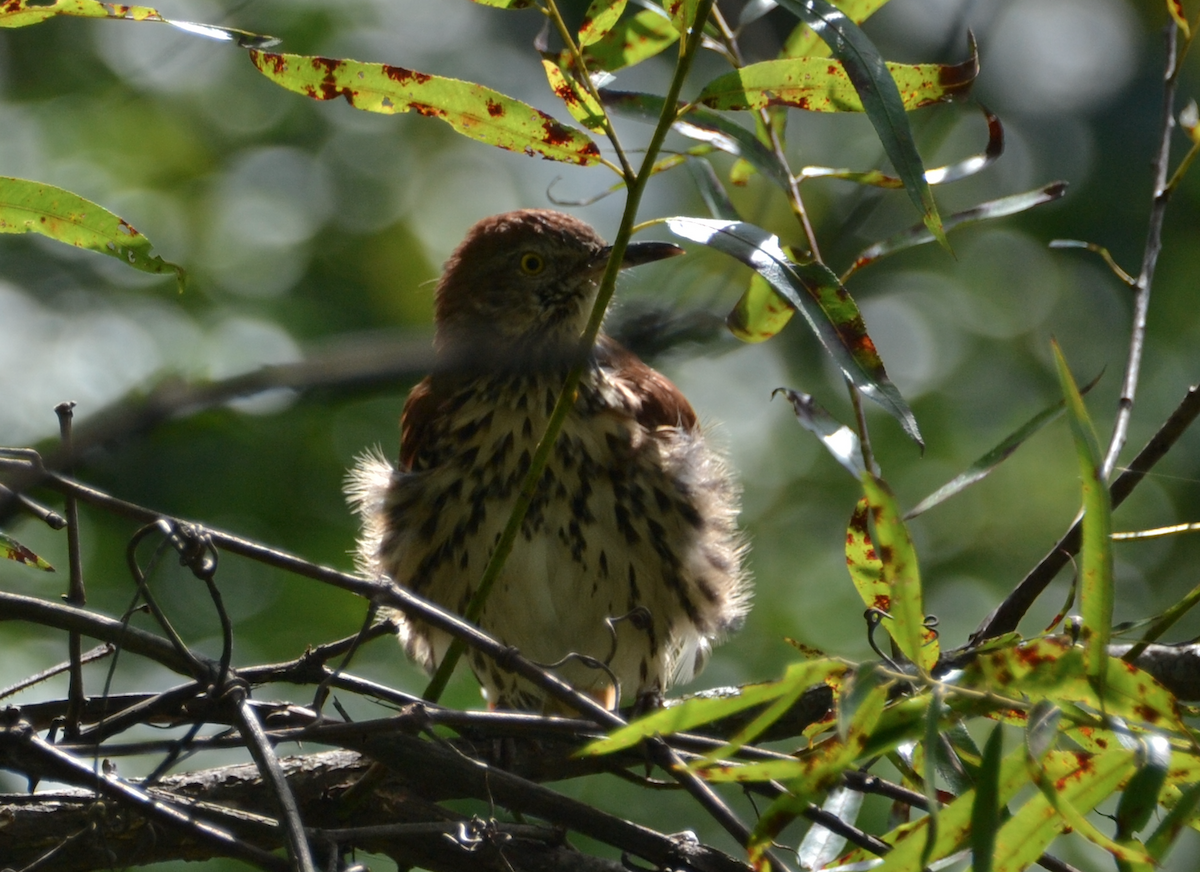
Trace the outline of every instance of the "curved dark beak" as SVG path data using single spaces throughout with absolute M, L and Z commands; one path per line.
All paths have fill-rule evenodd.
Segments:
M 685 250 L 671 243 L 652 241 L 628 243 L 620 268 L 624 269 L 684 254 Z M 596 270 L 601 273 L 606 265 L 611 253 L 612 247 L 607 246 L 598 252 L 592 261 Z

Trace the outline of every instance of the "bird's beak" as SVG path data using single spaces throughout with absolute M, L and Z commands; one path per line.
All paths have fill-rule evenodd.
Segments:
M 684 254 L 685 250 L 671 243 L 652 241 L 631 243 L 627 245 L 621 265 L 622 269 L 628 268 Z M 612 247 L 608 245 L 595 256 L 592 262 L 597 274 L 602 273 L 611 255 Z

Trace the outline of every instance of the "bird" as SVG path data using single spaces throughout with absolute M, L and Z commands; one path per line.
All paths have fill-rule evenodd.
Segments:
M 670 685 L 689 681 L 706 663 L 712 646 L 742 625 L 750 607 L 752 582 L 744 564 L 746 542 L 736 523 L 741 493 L 726 457 L 715 448 L 681 390 L 601 330 L 588 349 L 581 342 L 611 250 L 590 224 L 553 209 L 523 209 L 485 218 L 473 226 L 448 260 L 435 290 L 434 372 L 413 388 L 402 410 L 399 461 L 393 465 L 378 449 L 361 454 L 347 478 L 346 496 L 363 523 L 356 553 L 359 569 L 373 578 L 387 579 L 457 614 L 464 614 L 506 523 L 570 368 L 582 359 L 584 366 L 576 397 L 557 438 L 514 544 L 479 618 L 479 627 L 606 706 L 659 699 Z M 468 660 L 492 709 L 552 712 L 556 708 L 544 691 L 473 650 Z M 435 670 L 452 642 L 446 632 L 394 612 L 399 638 L 409 656 L 429 671 Z M 621 269 L 685 253 L 668 242 L 634 242 L 625 247 Z

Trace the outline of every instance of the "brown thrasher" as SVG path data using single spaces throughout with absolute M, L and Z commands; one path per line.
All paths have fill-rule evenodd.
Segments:
M 744 545 L 735 525 L 739 492 L 721 456 L 707 445 L 694 411 L 677 387 L 603 333 L 589 351 L 576 402 L 562 427 L 519 535 L 481 615 L 481 628 L 611 707 L 616 701 L 614 678 L 625 697 L 661 692 L 673 681 L 687 681 L 703 666 L 713 641 L 739 626 L 749 607 L 750 582 L 741 565 Z M 510 513 L 568 371 L 581 358 L 580 340 L 611 250 L 589 224 L 550 210 L 521 210 L 479 221 L 451 256 L 436 290 L 436 370 L 411 391 L 402 413 L 399 468 L 375 453 L 361 457 L 346 490 L 364 525 L 358 552 L 362 569 L 377 577 L 383 576 L 452 611 L 464 613 Z M 546 707 L 545 693 L 475 653 L 469 659 L 492 707 L 535 710 Z M 451 638 L 420 622 L 397 616 L 407 654 L 431 671 L 445 655 Z M 683 253 L 676 245 L 650 242 L 628 245 L 622 268 Z

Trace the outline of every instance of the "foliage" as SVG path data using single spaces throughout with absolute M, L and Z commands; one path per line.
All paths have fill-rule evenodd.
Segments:
M 607 168 L 625 197 L 611 258 L 584 340 L 594 341 L 613 295 L 620 257 L 634 232 L 657 225 L 751 268 L 726 323 L 743 342 L 781 341 L 795 311 L 846 386 L 853 428 L 800 391 L 782 388 L 800 420 L 857 481 L 844 530 L 844 561 L 866 612 L 871 657 L 812 655 L 775 680 L 681 701 L 628 723 L 470 627 L 507 555 L 578 384 L 579 369 L 568 378 L 503 534 L 462 622 L 408 595 L 211 528 L 196 527 L 81 485 L 65 473 L 79 458 L 70 442 L 53 458 L 6 450 L 5 524 L 18 507 L 49 515 L 23 492 L 38 485 L 65 495 L 72 550 L 68 605 L 0 592 L 4 618 L 69 633 L 69 696 L 35 710 L 15 709 L 0 738 L 0 763 L 16 773 L 80 784 L 199 845 L 163 857 L 233 856 L 265 868 L 315 869 L 317 847 L 380 846 L 400 862 L 442 868 L 528 861 L 513 839 L 549 846 L 544 833 L 422 805 L 422 834 L 366 826 L 387 808 L 362 806 L 374 769 L 339 796 L 332 813 L 291 785 L 272 745 L 299 738 L 363 752 L 411 778 L 451 729 L 468 749 L 479 736 L 564 740 L 552 718 L 463 717 L 439 705 L 460 655 L 470 647 L 539 683 L 591 723 L 566 722 L 569 751 L 560 761 L 444 760 L 445 784 L 429 774 L 415 781 L 423 801 L 475 795 L 588 836 L 660 866 L 786 868 L 789 852 L 820 868 L 881 859 L 885 869 L 923 869 L 969 857 L 975 869 L 1067 868 L 1055 855 L 1069 833 L 1111 855 L 1122 870 L 1157 866 L 1188 828 L 1200 829 L 1200 753 L 1181 701 L 1189 696 L 1154 670 L 1172 654 L 1115 648 L 1113 510 L 1200 412 L 1193 390 L 1121 479 L 1116 464 L 1128 438 L 1146 340 L 1146 316 L 1168 198 L 1180 187 L 1200 144 L 1194 100 L 1178 117 L 1190 149 L 1173 162 L 1170 137 L 1181 70 L 1195 27 L 1185 6 L 1171 2 L 1161 137 L 1143 268 L 1133 279 L 1096 243 L 1058 242 L 1100 252 L 1134 294 L 1133 328 L 1110 442 L 1102 444 L 1062 348 L 1046 341 L 1058 388 L 1054 401 L 905 515 L 886 458 L 876 456 L 863 397 L 879 405 L 922 450 L 918 413 L 903 394 L 846 283 L 881 260 L 938 240 L 938 258 L 952 258 L 949 231 L 1022 213 L 1065 196 L 1065 181 L 990 197 L 941 216 L 933 188 L 970 179 L 997 162 L 1005 146 L 1001 117 L 984 108 L 988 142 L 981 153 L 927 170 L 912 112 L 953 112 L 984 73 L 972 36 L 967 59 L 952 63 L 888 63 L 863 25 L 885 3 L 788 0 L 749 3 L 735 25 L 712 0 L 677 0 L 659 5 L 593 0 L 576 24 L 556 0 L 478 1 L 510 15 L 543 15 L 536 47 L 549 89 L 578 127 L 489 85 L 381 62 L 275 50 L 273 37 L 168 19 L 152 9 L 67 0 L 50 3 L 22 0 L 0 8 L 0 28 L 50 27 L 60 15 L 167 24 L 248 55 L 244 68 L 281 87 L 270 100 L 336 101 L 375 114 L 416 113 L 480 143 L 573 167 Z M 1061 414 L 1076 452 L 1082 521 L 969 638 L 948 638 L 928 613 L 922 541 L 907 522 L 976 485 Z M 234 624 L 217 582 L 218 555 L 228 551 L 354 594 L 370 604 L 361 632 L 283 664 L 253 666 L 234 658 Z M 568 772 L 631 771 L 646 760 L 656 765 L 739 843 L 732 856 L 710 846 L 687 846 L 531 783 Z M 0 177 L 0 231 L 38 234 L 113 258 L 145 273 L 185 275 L 116 212 L 48 182 Z M 188 819 L 180 796 L 153 786 L 185 751 L 224 744 L 245 746 L 274 800 L 250 827 L 214 801 L 200 824 Z M 456 641 L 421 699 L 344 672 L 361 644 L 387 631 L 371 624 L 379 605 L 394 606 L 452 632 Z M 903 187 L 921 222 L 870 242 L 839 276 L 826 259 L 812 208 L 814 182 L 849 182 L 878 197 Z M 84 607 L 75 501 L 145 523 L 125 554 L 139 594 L 116 621 Z M 139 542 L 151 538 L 176 553 L 204 588 L 220 627 L 221 654 L 209 657 L 174 629 L 139 559 Z M 892 170 L 791 166 L 810 119 L 789 110 L 864 116 Z M 179 688 L 124 698 L 83 691 L 84 634 L 156 661 L 189 680 Z M 143 783 L 88 768 L 86 756 L 136 724 L 188 725 Z M 319 713 L 331 689 L 406 706 L 395 737 L 343 730 Z M 350 375 L 278 369 L 177 402 L 176 412 L 271 387 L 356 384 L 379 375 L 362 364 Z M 1049 561 L 1077 552 L 1077 576 L 1065 607 L 1043 632 L 1020 636 L 1016 626 L 1054 577 Z M 712 215 L 638 219 L 651 178 L 693 184 Z M 314 712 L 284 706 L 264 718 L 246 688 L 284 680 L 318 685 Z M 778 58 L 747 62 L 743 35 L 764 13 L 790 24 Z M 663 93 L 618 90 L 612 77 L 661 61 L 675 48 Z M 732 783 L 770 800 L 747 826 L 711 786 Z M 888 795 L 900 811 L 889 822 L 858 821 L 861 804 L 845 793 Z M 51 565 L 4 532 L 0 556 L 48 571 Z M 620 116 L 654 123 L 635 149 Z M 143 607 L 159 625 L 153 634 L 130 625 Z M 729 194 L 722 177 L 736 190 L 755 184 L 752 222 L 745 197 Z M 226 724 L 239 738 L 198 734 L 205 724 Z M 801 842 L 784 833 L 802 817 L 812 822 Z M 803 740 L 785 754 L 767 742 L 798 736 Z M 566 868 L 581 858 L 557 844 Z M 53 745 L 59 722 L 72 746 Z M 1167 610 L 1174 621 L 1196 598 Z M 361 812 L 360 829 L 337 823 Z M 1078 590 L 1079 617 L 1065 618 Z M 464 787 L 481 770 L 485 788 Z M 266 851 L 284 845 L 288 861 Z

